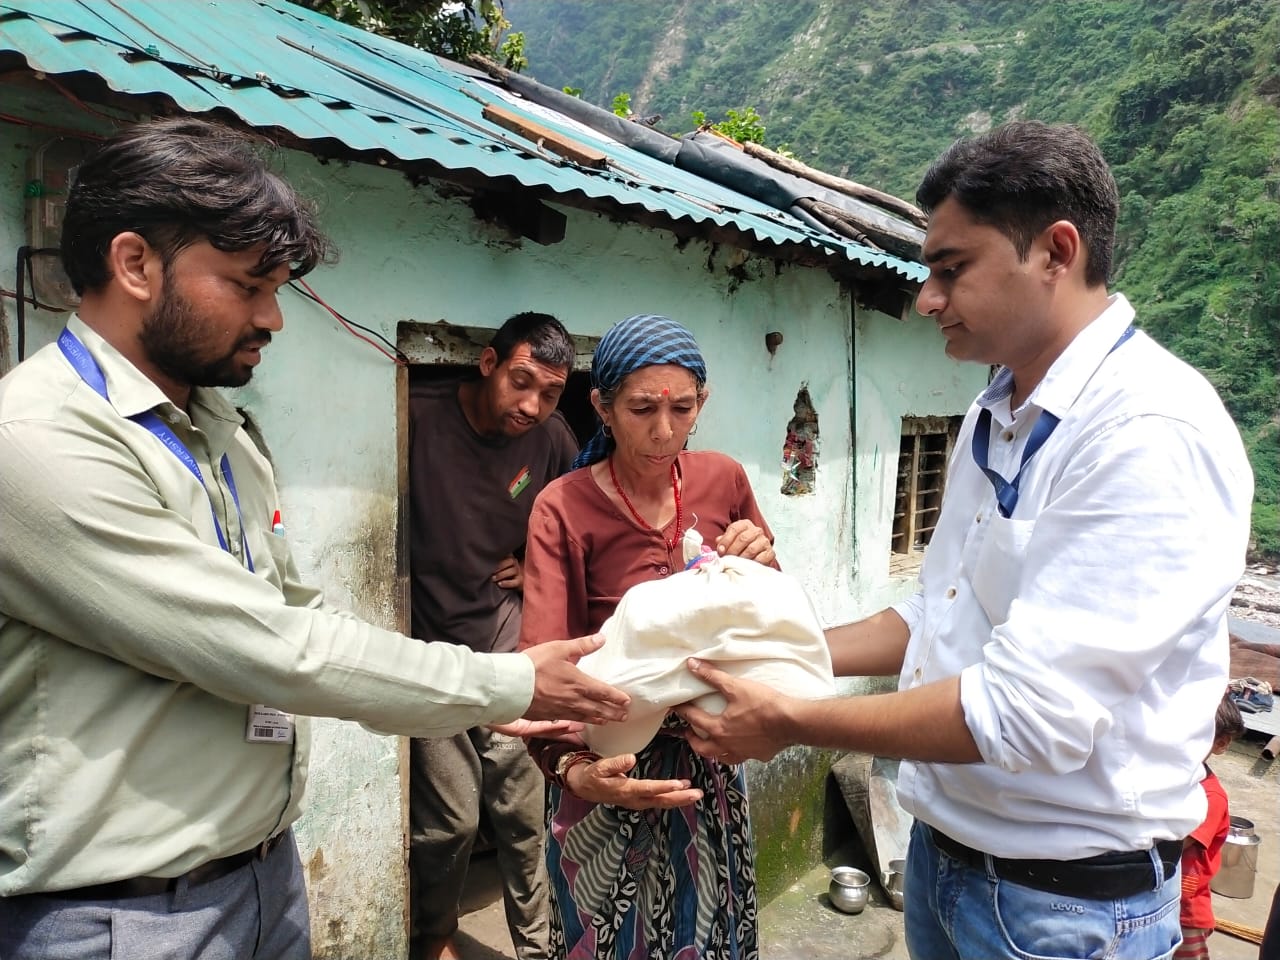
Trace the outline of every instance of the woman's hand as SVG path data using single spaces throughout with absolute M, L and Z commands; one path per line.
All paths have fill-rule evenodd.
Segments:
M 723 556 L 736 556 L 755 561 L 767 566 L 772 566 L 776 559 L 772 544 L 762 529 L 749 519 L 741 519 L 731 523 L 716 541 L 716 551 Z
M 627 754 L 572 766 L 563 777 L 569 791 L 580 798 L 595 803 L 603 803 L 635 810 L 671 808 L 690 805 L 702 798 L 704 791 L 691 787 L 690 780 L 644 780 L 631 778 L 627 774 L 636 764 L 635 754 Z

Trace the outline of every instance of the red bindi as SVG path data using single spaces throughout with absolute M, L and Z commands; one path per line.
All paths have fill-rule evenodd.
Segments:
M 662 390 L 662 394 L 664 397 L 669 395 L 669 388 L 663 386 Z

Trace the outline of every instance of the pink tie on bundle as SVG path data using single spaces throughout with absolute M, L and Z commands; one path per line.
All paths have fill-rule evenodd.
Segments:
M 692 530 L 685 536 L 684 551 L 690 569 L 668 578 L 638 584 L 626 592 L 613 615 L 602 625 L 605 646 L 579 661 L 581 670 L 627 692 L 632 697 L 628 721 L 600 726 L 588 725 L 581 736 L 602 757 L 637 752 L 654 738 L 671 707 L 690 702 L 714 714 L 725 708 L 723 696 L 687 670 L 686 659 L 695 656 L 734 676 L 762 682 L 787 695 L 815 700 L 836 695 L 829 652 L 816 612 L 803 587 L 795 578 L 769 567 L 736 557 L 721 557 L 701 544 L 701 537 Z

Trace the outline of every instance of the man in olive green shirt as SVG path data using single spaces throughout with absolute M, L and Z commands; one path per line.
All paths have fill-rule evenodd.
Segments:
M 60 336 L 0 382 L 0 958 L 217 957 L 305 958 L 310 955 L 305 889 L 289 827 L 299 816 L 308 763 L 307 716 L 340 716 L 392 733 L 428 738 L 526 717 L 506 730 L 527 733 L 530 720 L 622 718 L 626 695 L 582 676 L 571 662 L 596 641 L 563 641 L 554 652 L 484 655 L 451 644 L 421 643 L 337 611 L 299 581 L 283 527 L 272 528 L 279 502 L 271 467 L 246 434 L 232 405 L 209 387 L 243 385 L 281 322 L 276 291 L 323 260 L 327 247 L 305 204 L 232 131 L 190 119 L 144 124 L 109 140 L 81 168 L 67 205 L 62 252 L 83 305 Z

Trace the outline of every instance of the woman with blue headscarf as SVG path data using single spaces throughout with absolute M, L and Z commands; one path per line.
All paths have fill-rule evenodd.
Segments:
M 718 551 L 776 566 L 770 533 L 741 465 L 721 453 L 684 449 L 707 397 L 705 361 L 690 331 L 667 317 L 641 314 L 618 323 L 603 336 L 593 358 L 591 399 L 602 425 L 575 462 L 575 470 L 550 484 L 535 501 L 526 545 L 522 645 L 597 632 L 630 586 L 682 570 L 682 535 L 693 525 Z M 528 748 L 550 782 L 546 858 L 553 892 L 552 943 L 557 956 L 583 960 L 647 960 L 651 958 L 754 960 L 757 956 L 755 874 L 742 768 L 695 755 L 681 734 L 682 722 L 672 714 L 658 735 L 637 754 L 604 758 L 566 741 L 532 740 Z

